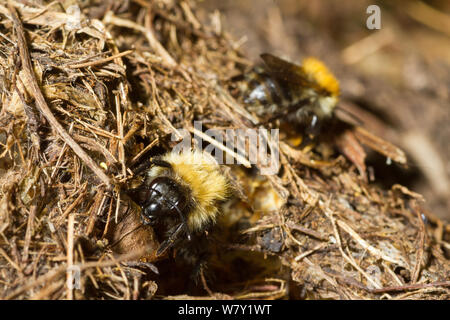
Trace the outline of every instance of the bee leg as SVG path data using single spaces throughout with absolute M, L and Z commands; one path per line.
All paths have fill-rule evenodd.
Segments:
M 278 111 L 271 114 L 272 115 L 262 122 L 259 123 L 259 125 L 265 125 L 281 118 L 286 119 L 289 121 L 297 122 L 296 117 L 296 112 L 301 109 L 308 103 L 308 99 L 303 99 L 294 104 L 291 105 L 286 108 L 282 108 Z
M 133 170 L 134 175 L 139 175 L 143 172 L 147 170 L 149 167 L 153 166 L 157 166 L 167 168 L 171 168 L 171 164 L 163 160 L 156 158 L 152 158 L 139 165 L 134 169 Z
M 208 258 L 207 260 L 207 255 L 204 251 L 204 253 L 197 257 L 196 261 L 194 265 L 191 277 L 197 284 L 199 280 L 201 280 L 202 275 L 205 279 L 206 270 L 207 268 L 207 264 Z
M 211 253 L 210 243 L 208 238 L 203 234 L 197 234 L 193 240 L 189 242 L 185 241 L 183 246 L 181 246 L 178 248 L 176 253 L 178 258 L 186 264 L 191 271 L 190 278 L 197 284 L 201 278 L 202 274 L 207 276 L 209 278 L 210 274 L 206 272 L 208 263 Z
M 307 106 L 298 109 L 294 114 L 290 114 L 289 121 L 292 123 L 296 124 L 303 133 L 303 137 L 302 142 L 300 146 L 302 148 L 312 143 L 319 134 L 322 126 L 321 122 L 318 115 L 316 113 L 313 108 L 309 106 Z
M 152 159 L 149 160 L 149 161 L 151 165 L 160 166 L 158 167 L 172 168 L 171 164 L 166 161 L 156 158 Z
M 180 224 L 170 230 L 168 239 L 162 242 L 157 251 L 156 255 L 159 256 L 161 255 L 167 250 L 173 246 L 180 240 L 179 236 L 183 229 L 183 223 L 180 223 Z

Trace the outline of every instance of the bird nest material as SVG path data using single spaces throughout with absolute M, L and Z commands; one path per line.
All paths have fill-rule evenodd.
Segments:
M 367 137 L 355 128 L 347 132 L 339 143 L 353 150 L 352 162 L 335 153 L 320 159 L 312 159 L 311 150 L 299 150 L 280 139 L 281 168 L 276 176 L 259 176 L 257 164 L 253 169 L 235 165 L 224 170 L 235 190 L 233 197 L 223 205 L 219 244 L 208 267 L 213 277 L 202 276 L 199 282 L 192 281 L 170 257 L 155 260 L 156 239 L 149 226 L 130 233 L 139 223 L 134 207 L 122 193 L 132 175 L 131 168 L 144 158 L 170 150 L 183 135 L 182 130 L 204 137 L 193 124 L 194 120 L 202 121 L 205 129 L 256 128 L 259 120 L 229 93 L 228 81 L 254 64 L 237 51 L 238 43 L 222 30 L 219 12 L 214 11 L 203 24 L 196 16 L 196 4 L 189 1 L 50 2 L 43 4 L 16 1 L 0 2 L 1 91 L 0 136 L 0 297 L 8 299 L 80 299 L 219 298 L 242 299 L 260 298 L 321 299 L 450 299 L 449 227 L 422 207 L 422 196 L 398 184 L 387 190 L 367 181 L 365 176 L 364 157 L 354 139 Z M 386 143 L 394 159 L 404 163 L 401 151 Z M 228 155 L 239 156 L 223 146 Z M 78 287 L 67 285 L 78 281 Z

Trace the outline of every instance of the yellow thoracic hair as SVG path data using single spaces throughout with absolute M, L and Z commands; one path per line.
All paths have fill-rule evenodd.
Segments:
M 170 164 L 173 170 L 173 177 L 181 184 L 189 189 L 193 204 L 191 211 L 187 218 L 187 223 L 190 230 L 197 231 L 209 223 L 215 223 L 218 212 L 217 201 L 225 200 L 229 192 L 229 186 L 226 179 L 219 170 L 219 166 L 215 160 L 211 155 L 197 151 L 185 152 L 178 153 L 170 152 L 161 158 Z M 157 176 L 166 169 L 159 167 L 153 167 L 150 173 L 151 176 Z
M 333 96 L 339 96 L 339 83 L 338 81 L 325 65 L 324 63 L 317 59 L 312 57 L 310 57 L 303 60 L 302 66 L 306 74 L 322 88 L 328 91 Z

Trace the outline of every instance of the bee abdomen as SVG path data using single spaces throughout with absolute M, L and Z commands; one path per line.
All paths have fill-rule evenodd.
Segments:
M 268 106 L 275 105 L 280 106 L 285 104 L 290 98 L 287 92 L 271 77 L 267 73 L 256 70 L 251 72 L 246 75 L 247 79 L 247 89 L 244 93 L 244 101 L 246 104 L 253 105 Z

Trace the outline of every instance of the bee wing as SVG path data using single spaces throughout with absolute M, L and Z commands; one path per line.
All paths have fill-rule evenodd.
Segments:
M 294 64 L 268 53 L 263 53 L 261 57 L 268 69 L 268 72 L 277 80 L 281 83 L 290 87 L 314 87 L 317 85 L 315 83 L 310 81 L 307 75 L 302 67 L 298 65 Z

